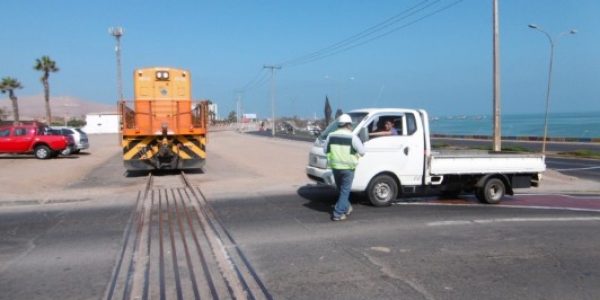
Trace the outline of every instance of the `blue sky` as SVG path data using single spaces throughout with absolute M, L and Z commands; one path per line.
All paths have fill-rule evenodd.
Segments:
M 48 0 L 42 1 L 8 1 L 2 5 L 2 46 L 0 50 L 0 77 L 11 76 L 20 80 L 25 88 L 17 92 L 19 97 L 41 94 L 40 74 L 32 69 L 36 58 L 46 54 L 57 62 L 61 72 L 50 75 L 52 96 L 70 96 L 93 102 L 116 103 L 115 39 L 106 30 L 113 25 L 126 29 L 122 41 L 124 92 L 126 98 L 132 99 L 132 76 L 134 68 L 154 66 L 169 66 L 189 69 L 192 74 L 194 99 L 212 99 L 218 104 L 221 117 L 235 109 L 236 91 L 249 86 L 242 94 L 244 112 L 270 117 L 270 86 L 268 80 L 261 85 L 252 84 L 252 79 L 261 78 L 264 64 L 280 64 L 327 47 L 363 31 L 416 5 L 425 9 L 381 31 L 404 27 L 364 44 L 313 62 L 286 66 L 276 72 L 276 115 L 322 117 L 324 99 L 327 94 L 334 110 L 376 106 L 425 108 L 435 115 L 456 114 L 490 114 L 492 109 L 492 0 L 366 1 L 312 1 L 108 1 Z M 501 97 L 503 113 L 542 113 L 544 107 L 549 57 L 549 43 L 543 34 L 527 27 L 529 23 L 536 23 L 554 37 L 574 27 L 579 33 L 561 37 L 556 45 L 550 112 L 600 111 L 600 0 L 499 0 L 500 20 Z M 426 16 L 447 6 L 439 13 Z

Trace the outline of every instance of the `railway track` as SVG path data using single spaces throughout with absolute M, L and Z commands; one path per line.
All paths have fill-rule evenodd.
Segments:
M 123 245 L 116 262 L 111 280 L 105 294 L 105 299 L 273 299 L 243 253 L 210 206 L 200 189 L 191 185 L 185 174 L 182 172 L 174 175 L 160 176 L 148 175 L 144 191 L 138 191 L 136 207 L 124 233 Z

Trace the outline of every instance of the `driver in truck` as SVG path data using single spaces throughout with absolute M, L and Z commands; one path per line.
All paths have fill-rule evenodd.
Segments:
M 394 124 L 393 124 L 392 120 L 386 120 L 384 123 L 383 128 L 375 132 L 370 133 L 369 136 L 371 137 L 375 137 L 391 135 L 398 135 L 398 132 L 396 128 L 394 128 Z
M 325 142 L 325 152 L 327 155 L 328 165 L 332 170 L 337 188 L 339 192 L 339 196 L 333 211 L 332 217 L 332 221 L 338 221 L 345 220 L 352 211 L 352 207 L 349 201 L 350 192 L 354 176 L 354 171 L 358 163 L 358 158 L 366 153 L 360 138 L 352 133 L 352 118 L 347 114 L 342 114 L 338 120 L 338 129 L 329 134 Z

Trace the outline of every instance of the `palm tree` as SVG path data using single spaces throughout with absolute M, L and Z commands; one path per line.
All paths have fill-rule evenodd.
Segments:
M 11 100 L 13 109 L 14 119 L 14 123 L 17 124 L 19 123 L 19 115 L 17 99 L 14 92 L 15 89 L 21 89 L 23 88 L 21 84 L 17 79 L 10 77 L 4 77 L 0 82 L 0 90 L 3 94 L 8 92 L 10 100 Z
M 49 105 L 50 98 L 49 85 L 48 80 L 50 72 L 58 72 L 59 70 L 55 62 L 48 56 L 43 56 L 36 60 L 36 64 L 34 67 L 35 70 L 42 71 L 43 73 L 41 80 L 43 84 L 44 88 L 44 92 L 46 111 L 46 115 L 48 124 L 51 124 L 52 118 L 51 120 L 51 116 L 50 103 Z

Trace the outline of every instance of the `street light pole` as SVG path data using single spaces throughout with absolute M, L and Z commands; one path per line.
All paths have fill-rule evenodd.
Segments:
M 119 101 L 123 101 L 123 87 L 122 83 L 121 62 L 121 50 L 120 39 L 123 35 L 124 31 L 122 27 L 112 27 L 108 29 L 108 30 L 111 35 L 115 37 L 116 41 L 116 45 L 115 50 L 116 54 L 117 74 L 117 92 L 119 97 Z
M 272 136 L 275 136 L 275 91 L 274 70 L 277 69 L 281 69 L 281 66 L 277 65 L 264 65 L 265 70 L 266 69 L 271 69 L 271 99 L 272 119 L 272 123 L 273 121 L 272 128 Z
M 542 154 L 545 155 L 546 149 L 547 131 L 548 125 L 548 117 L 550 97 L 553 63 L 554 51 L 555 43 L 551 36 L 547 32 L 543 30 L 538 26 L 534 24 L 529 24 L 528 27 L 536 30 L 544 34 L 547 38 L 549 42 L 550 46 L 550 56 L 548 74 L 547 85 L 545 106 L 544 127 L 544 132 L 542 144 Z M 557 36 L 557 40 L 562 36 L 568 34 L 574 34 L 577 32 L 574 28 L 570 30 L 562 33 Z

